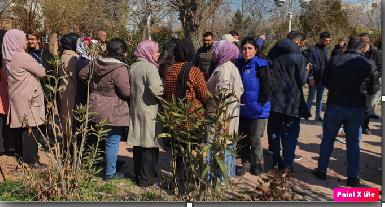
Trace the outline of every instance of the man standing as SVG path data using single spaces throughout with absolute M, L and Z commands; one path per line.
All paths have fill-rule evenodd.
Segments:
M 270 138 L 273 152 L 273 160 L 274 166 L 279 168 L 279 169 L 291 171 L 294 160 L 297 141 L 299 135 L 300 117 L 299 111 L 301 99 L 301 89 L 307 79 L 307 73 L 305 67 L 305 59 L 301 52 L 299 47 L 304 39 L 303 34 L 298 32 L 290 32 L 287 37 L 288 38 L 280 42 L 271 49 L 268 56 L 272 60 L 273 74 L 273 86 L 271 100 L 271 110 L 268 122 L 269 127 L 268 134 Z M 281 141 L 283 148 L 283 159 L 281 155 Z
M 199 68 L 203 73 L 205 77 L 206 81 L 209 77 L 211 72 L 212 52 L 212 46 L 214 42 L 214 36 L 212 32 L 207 32 L 203 34 L 203 45 L 202 47 L 198 49 L 193 62 L 194 66 Z
M 107 33 L 105 31 L 101 30 L 99 30 L 98 33 L 98 41 L 101 48 L 101 52 L 103 53 L 106 51 L 106 47 L 107 43 L 106 45 Z
M 346 50 L 346 44 L 345 40 L 341 38 L 341 39 L 338 40 L 338 44 L 336 45 L 335 46 L 332 52 L 331 57 L 338 55 L 342 53 Z
M 358 172 L 359 168 L 360 150 L 360 141 L 362 133 L 362 124 L 367 106 L 367 96 L 374 95 L 379 88 L 378 80 L 376 77 L 378 73 L 374 62 L 361 55 L 365 45 L 365 39 L 358 37 L 354 37 L 349 40 L 346 53 L 333 57 L 324 74 L 322 81 L 324 85 L 328 90 L 327 108 L 325 114 L 325 119 L 323 123 L 323 136 L 320 148 L 320 156 L 318 162 L 318 169 L 314 171 L 314 175 L 319 178 L 325 180 L 329 161 L 334 147 L 335 138 L 341 125 L 343 125 L 346 136 L 348 168 L 347 171 L 347 185 L 353 187 L 359 184 Z
M 327 47 L 330 43 L 331 40 L 330 35 L 327 31 L 320 33 L 320 38 L 319 43 L 309 49 L 308 53 L 308 60 L 312 65 L 313 73 L 309 77 L 309 83 L 311 82 L 314 81 L 314 86 L 313 84 L 309 84 L 309 91 L 307 102 L 308 107 L 311 112 L 312 103 L 316 95 L 316 115 L 315 120 L 321 122 L 322 122 L 321 114 L 322 106 L 322 100 L 324 88 L 321 82 L 322 75 L 325 68 L 329 59 L 328 54 Z

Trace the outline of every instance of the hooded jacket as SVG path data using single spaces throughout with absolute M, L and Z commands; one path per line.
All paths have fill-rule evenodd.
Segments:
M 108 125 L 113 126 L 129 126 L 129 106 L 130 90 L 128 66 L 116 59 L 110 58 L 101 58 L 96 61 L 92 77 L 90 89 L 90 110 L 96 114 L 91 121 L 95 122 L 99 122 L 104 119 L 106 120 Z M 86 81 L 90 73 L 90 66 L 87 66 L 81 70 L 79 75 L 82 80 Z
M 305 59 L 301 52 L 299 47 L 292 40 L 286 39 L 280 42 L 272 48 L 269 52 L 269 57 L 272 61 L 273 81 L 273 85 L 271 99 L 271 111 L 272 111 L 294 117 L 299 117 L 299 108 L 301 100 L 301 88 L 306 82 L 308 75 L 305 69 Z

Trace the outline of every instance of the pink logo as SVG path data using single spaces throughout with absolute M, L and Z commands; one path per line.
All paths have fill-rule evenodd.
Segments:
M 335 188 L 333 191 L 333 195 L 334 201 L 339 202 L 378 202 L 379 200 L 379 190 L 376 188 Z

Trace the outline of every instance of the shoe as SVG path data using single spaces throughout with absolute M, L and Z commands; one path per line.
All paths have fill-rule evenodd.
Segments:
M 107 175 L 102 179 L 105 181 L 110 181 L 118 179 L 122 179 L 125 178 L 125 175 L 119 172 L 117 172 L 113 175 L 107 176 Z
M 321 122 L 322 124 L 323 120 L 321 117 L 317 117 L 315 120 L 315 121 L 320 122 Z
M 120 171 L 121 168 L 122 170 L 123 165 L 124 167 L 125 161 L 119 160 L 117 160 L 116 165 L 116 171 Z
M 336 137 L 335 141 L 337 141 L 341 143 L 346 144 L 346 139 L 343 137 Z
M 250 173 L 255 176 L 258 176 L 263 173 L 263 166 L 262 164 L 258 164 L 255 166 L 251 167 Z
M 267 155 L 272 156 L 273 156 L 273 151 L 269 149 L 267 149 L 266 152 Z
M 326 173 L 321 173 L 323 172 L 318 171 L 318 169 L 315 169 L 312 173 L 313 175 L 319 179 L 324 180 L 326 180 L 327 176 Z
M 360 180 L 361 179 L 357 178 L 348 177 L 347 181 L 346 185 L 347 183 L 347 186 L 351 187 L 355 187 L 360 184 Z
M 371 114 L 373 115 L 369 115 L 369 118 L 372 119 L 380 119 L 380 116 L 376 114 Z
M 295 162 L 302 160 L 303 157 L 299 155 L 295 155 L 294 159 L 294 163 Z
M 363 134 L 368 135 L 372 135 L 372 133 L 370 129 L 364 129 L 363 132 Z
M 248 163 L 243 163 L 241 168 L 237 169 L 236 173 L 238 177 L 239 176 L 243 176 L 245 173 L 250 171 L 250 163 L 246 162 Z
M 32 164 L 28 164 L 30 168 L 34 169 L 38 169 L 42 170 L 47 168 L 47 165 L 42 163 L 37 162 L 37 163 Z

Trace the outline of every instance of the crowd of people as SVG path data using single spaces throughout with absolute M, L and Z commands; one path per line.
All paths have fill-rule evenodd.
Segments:
M 343 132 L 347 146 L 347 186 L 359 185 L 359 171 L 360 143 L 362 132 L 369 134 L 369 118 L 379 118 L 373 111 L 380 94 L 381 60 L 381 40 L 373 46 L 367 34 L 362 34 L 358 37 L 350 37 L 347 43 L 341 38 L 329 57 L 327 46 L 332 42 L 329 32 L 322 32 L 318 43 L 308 49 L 304 48 L 305 37 L 302 33 L 293 31 L 284 39 L 277 42 L 267 55 L 263 55 L 265 36 L 240 38 L 238 32 L 232 31 L 216 40 L 212 32 L 203 33 L 203 46 L 196 51 L 190 39 L 180 39 L 175 32 L 163 46 L 161 55 L 158 43 L 150 40 L 144 40 L 137 45 L 134 54 L 127 54 L 128 47 L 124 39 L 114 38 L 107 41 L 107 32 L 98 31 L 99 54 L 94 61 L 78 34 L 72 33 L 63 35 L 59 41 L 61 49 L 58 74 L 50 61 L 54 57 L 43 43 L 39 32 L 33 31 L 26 34 L 16 28 L 8 31 L 0 30 L 0 37 L 2 49 L 0 65 L 0 120 L 3 152 L 16 154 L 21 160 L 35 168 L 45 168 L 38 158 L 38 144 L 47 144 L 38 139 L 40 129 L 45 127 L 46 103 L 44 98 L 49 93 L 45 91 L 49 81 L 43 77 L 51 75 L 64 76 L 63 87 L 57 102 L 64 140 L 79 126 L 74 117 L 74 106 L 85 103 L 89 96 L 90 110 L 95 114 L 90 122 L 95 125 L 105 119 L 109 130 L 103 144 L 104 166 L 104 180 L 124 178 L 125 174 L 119 173 L 117 157 L 120 142 L 128 129 L 127 142 L 133 146 L 134 172 L 138 186 L 153 186 L 157 181 L 159 176 L 157 171 L 160 143 L 157 138 L 162 131 L 162 126 L 156 119 L 157 113 L 161 110 L 160 97 L 170 101 L 173 97 L 189 100 L 192 110 L 214 107 L 209 94 L 218 94 L 225 88 L 231 95 L 227 112 L 232 118 L 225 132 L 245 135 L 238 143 L 231 143 L 231 147 L 237 146 L 237 153 L 243 164 L 236 170 L 233 164 L 228 176 L 243 175 L 247 172 L 257 176 L 264 172 L 263 148 L 261 142 L 266 126 L 269 146 L 265 149 L 273 155 L 273 167 L 286 172 L 294 172 L 293 167 L 295 152 L 300 132 L 300 118 L 309 119 L 314 97 L 316 101 L 315 121 L 322 122 L 323 128 L 318 167 L 313 174 L 320 179 L 325 179 L 329 161 L 336 137 Z M 321 116 L 324 88 L 328 90 L 325 114 Z M 126 64 L 127 55 L 136 56 L 136 62 L 131 65 Z M 306 101 L 303 89 L 308 84 L 309 93 Z M 86 84 L 89 80 L 91 84 L 88 92 Z

